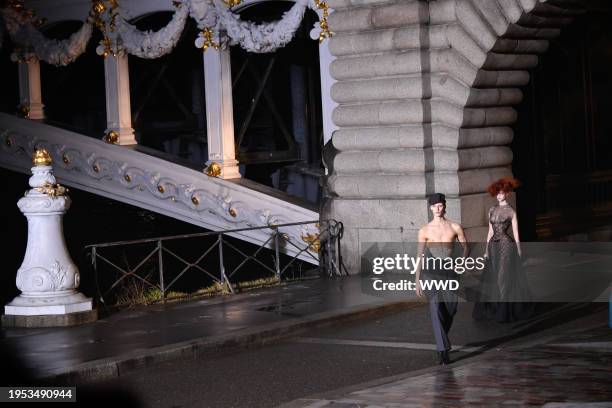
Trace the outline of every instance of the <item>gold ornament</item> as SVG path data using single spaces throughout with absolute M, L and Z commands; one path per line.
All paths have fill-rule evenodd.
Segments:
M 301 238 L 304 242 L 308 243 L 309 249 L 310 250 L 316 253 L 319 253 L 321 248 L 321 244 L 319 234 L 314 234 L 308 233 L 306 234 L 301 236 Z
M 103 138 L 103 141 L 109 144 L 117 144 L 119 140 L 119 135 L 116 131 L 112 130 L 111 130 L 107 132 Z
M 93 12 L 98 15 L 103 14 L 106 9 L 106 7 L 103 1 L 94 1 L 92 7 Z
M 318 0 L 314 0 L 315 4 L 317 8 L 323 10 L 323 15 L 321 19 L 319 24 L 321 29 L 319 36 L 319 42 L 322 43 L 325 39 L 333 36 L 334 34 L 329 28 L 328 22 L 327 20 L 329 16 L 329 7 L 326 1 Z
M 69 164 L 70 162 L 70 161 L 69 157 L 65 154 L 62 156 L 62 160 L 65 164 Z
M 203 51 L 206 51 L 209 47 L 213 47 L 213 48 L 218 50 L 220 48 L 219 44 L 214 42 L 213 35 L 213 31 L 210 27 L 205 27 L 202 32 L 205 41 L 202 47 Z
M 66 195 L 69 191 L 68 189 L 58 184 L 53 185 L 53 184 L 47 182 L 41 187 L 35 188 L 36 191 L 46 194 L 53 198 Z
M 233 217 L 235 218 L 237 215 L 237 210 L 233 208 L 230 208 L 229 210 L 229 214 Z
M 105 59 L 109 55 L 117 56 L 117 49 L 113 49 L 113 42 L 109 35 L 109 31 L 114 32 L 116 27 L 116 23 L 118 2 L 115 0 L 93 0 L 92 7 L 90 13 L 90 17 L 93 21 L 94 25 L 101 31 L 103 38 L 99 44 L 104 48 L 101 54 Z M 111 19 L 108 23 L 108 27 L 104 18 L 102 16 L 107 12 Z
M 223 0 L 224 3 L 230 8 L 231 8 L 240 4 L 242 0 Z
M 133 180 L 132 179 L 130 175 L 126 174 L 124 177 L 124 180 L 129 183 Z
M 191 200 L 194 205 L 198 206 L 200 204 L 200 200 L 195 196 L 192 196 Z
M 161 185 L 158 185 L 157 188 L 158 191 L 163 194 L 165 192 L 165 188 Z
M 25 118 L 29 118 L 30 111 L 30 107 L 26 104 L 22 104 L 18 106 L 18 110 L 17 113 L 20 117 Z
M 205 171 L 208 176 L 213 177 L 218 177 L 222 174 L 222 169 L 220 165 L 214 162 L 211 162 L 209 166 L 207 167 Z
M 49 166 L 51 165 L 53 161 L 51 156 L 47 150 L 45 149 L 38 149 L 33 153 L 32 158 L 32 162 L 34 166 Z

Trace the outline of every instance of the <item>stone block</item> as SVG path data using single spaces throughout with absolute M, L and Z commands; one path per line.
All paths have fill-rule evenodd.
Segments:
M 393 4 L 380 6 L 373 8 L 372 17 L 372 23 L 375 28 L 401 27 L 414 24 L 427 24 L 429 21 L 429 14 L 427 9 L 427 5 L 420 1 L 404 1 Z
M 505 126 L 511 125 L 516 122 L 518 115 L 515 109 L 508 107 L 491 107 L 489 108 L 467 108 L 463 109 L 463 120 L 458 124 L 454 122 L 447 122 L 457 126 L 474 127 Z M 446 120 L 456 120 L 455 117 L 457 114 L 453 111 L 453 116 L 445 117 Z
M 512 129 L 508 127 L 495 127 L 464 129 L 459 129 L 441 124 L 434 124 L 389 126 L 385 127 L 342 128 L 334 132 L 332 139 L 334 147 L 341 151 L 347 150 L 351 151 L 360 150 L 370 151 L 374 150 L 433 147 L 444 148 L 463 148 L 498 145 L 505 145 L 511 143 L 513 136 Z
M 459 135 L 459 139 L 457 143 L 457 148 L 463 148 L 481 146 L 506 145 L 511 143 L 513 139 L 513 130 L 509 127 L 486 127 L 482 128 L 463 128 L 458 131 Z
M 483 50 L 490 50 L 494 45 L 498 37 L 491 27 L 490 27 L 471 1 L 458 1 L 456 7 L 457 20 L 469 35 L 473 39 L 480 45 Z
M 479 70 L 472 86 L 479 87 L 487 86 L 506 87 L 519 87 L 529 84 L 530 76 L 528 71 L 493 71 Z
M 502 146 L 491 146 L 457 150 L 456 155 L 458 162 L 454 168 L 449 166 L 443 161 L 444 155 L 440 155 L 440 161 L 438 161 L 438 156 L 436 155 L 435 169 L 440 170 L 444 170 L 448 169 L 461 170 L 496 167 L 511 165 L 513 156 L 512 149 Z M 445 151 L 439 150 L 442 154 Z
M 2 327 L 7 328 L 29 328 L 52 327 L 62 327 L 73 326 L 95 322 L 98 318 L 98 314 L 96 309 L 81 312 L 65 314 L 45 315 L 2 315 Z
M 523 40 L 519 39 L 499 39 L 491 51 L 501 53 L 528 54 L 526 53 L 537 54 L 542 54 L 546 53 L 549 47 L 549 40 L 527 39 Z
M 375 173 L 396 174 L 415 172 L 422 172 L 426 171 L 426 166 L 423 149 L 402 149 L 404 150 L 381 151 L 357 152 L 341 152 L 334 157 L 334 169 L 337 174 Z
M 509 25 L 502 10 L 499 5 L 499 1 L 481 0 L 472 0 L 484 18 L 493 29 L 498 36 L 502 36 L 506 31 Z
M 501 1 L 499 3 L 505 16 L 509 23 L 516 23 L 520 18 L 523 13 L 522 9 L 517 1 Z
M 534 68 L 538 65 L 538 55 L 520 54 L 503 54 L 490 52 L 487 56 L 482 68 L 489 70 L 502 70 L 506 71 L 519 70 L 527 70 Z
M 423 196 L 426 192 L 426 181 L 422 174 L 416 174 L 414 175 L 360 175 L 356 176 L 352 175 L 333 175 L 328 178 L 329 187 L 331 191 L 341 197 L 350 198 L 389 198 L 393 199 L 404 198 L 411 198 L 417 196 Z
M 389 228 L 403 230 L 408 230 L 417 228 L 428 221 L 428 210 L 425 198 L 403 199 L 348 199 L 336 198 L 330 204 L 329 217 L 341 220 L 345 225 L 352 228 L 356 227 L 371 228 Z
M 350 32 L 355 32 L 359 31 L 370 30 L 374 28 L 372 24 L 372 8 L 348 8 L 334 11 L 329 17 L 329 25 L 335 33 Z
M 339 10 L 344 8 L 355 7 L 364 7 L 378 5 L 396 1 L 397 0 L 328 0 L 329 7 L 335 10 Z
M 515 105 L 520 104 L 523 98 L 523 94 L 521 90 L 517 88 L 511 88 L 485 89 L 469 88 L 469 95 L 464 102 L 464 105 L 473 107 L 478 106 L 502 106 Z

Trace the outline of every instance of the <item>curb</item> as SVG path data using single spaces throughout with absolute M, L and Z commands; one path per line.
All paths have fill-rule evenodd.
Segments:
M 335 311 L 324 312 L 307 316 L 298 320 L 279 322 L 261 326 L 239 330 L 235 332 L 210 338 L 200 338 L 121 355 L 93 361 L 77 365 L 58 372 L 48 372 L 41 375 L 38 379 L 53 384 L 79 384 L 116 378 L 127 372 L 139 369 L 154 364 L 187 357 L 194 357 L 204 353 L 224 348 L 257 346 L 262 345 L 300 334 L 308 329 L 324 327 L 339 323 L 345 323 L 364 318 L 374 317 L 410 309 L 425 303 L 410 301 L 379 303 L 371 305 L 360 305 Z

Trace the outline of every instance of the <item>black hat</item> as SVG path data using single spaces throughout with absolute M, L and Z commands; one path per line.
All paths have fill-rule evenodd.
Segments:
M 433 193 L 435 194 L 431 194 L 428 198 L 428 205 L 430 206 L 439 203 L 446 205 L 446 199 L 444 194 L 438 193 Z

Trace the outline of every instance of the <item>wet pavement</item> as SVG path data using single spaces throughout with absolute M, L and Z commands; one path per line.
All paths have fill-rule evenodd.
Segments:
M 19 355 L 25 368 L 39 378 L 66 372 L 78 365 L 140 352 L 153 351 L 157 348 L 197 339 L 206 339 L 281 322 L 299 322 L 305 318 L 326 312 L 342 311 L 358 305 L 373 306 L 385 303 L 383 299 L 367 295 L 362 293 L 359 278 L 313 279 L 279 286 L 260 289 L 236 295 L 177 303 L 161 304 L 124 310 L 94 323 L 77 327 L 29 329 L 3 329 L 4 338 L 0 339 L 0 347 L 13 350 Z
M 470 406 L 533 406 L 558 407 L 581 406 L 586 403 L 596 403 L 598 407 L 612 407 L 612 329 L 604 325 L 597 328 L 558 338 L 541 344 L 507 350 L 491 350 L 480 357 L 465 363 L 457 362 L 453 364 L 415 372 L 398 380 L 389 380 L 383 384 L 354 386 L 349 390 L 331 392 L 324 396 L 297 400 L 282 406 L 286 408 L 368 407 L 447 407 Z
M 371 318 L 364 318 L 327 327 L 313 328 L 296 336 L 259 347 L 243 348 L 229 348 L 192 357 L 179 358 L 121 374 L 118 378 L 96 384 L 107 389 L 123 389 L 129 392 L 146 407 L 233 407 L 266 408 L 324 393 L 332 396 L 315 398 L 321 400 L 339 398 L 351 393 L 437 370 L 437 362 L 428 307 L 413 307 L 408 309 Z M 561 344 L 587 343 L 592 346 L 602 348 L 606 340 L 605 336 L 593 337 L 593 332 L 583 333 L 587 329 L 600 327 L 608 318 L 607 304 L 558 304 L 540 305 L 537 315 L 526 321 L 504 324 L 493 322 L 474 322 L 471 315 L 473 304 L 461 303 L 450 334 L 454 348 L 461 350 L 451 353 L 454 369 L 487 356 L 504 356 L 508 360 L 517 351 L 544 343 Z M 368 401 L 373 406 L 384 406 L 384 401 L 375 403 Z M 572 337 L 567 338 L 568 333 L 577 333 Z M 339 391 L 349 387 L 351 391 Z

